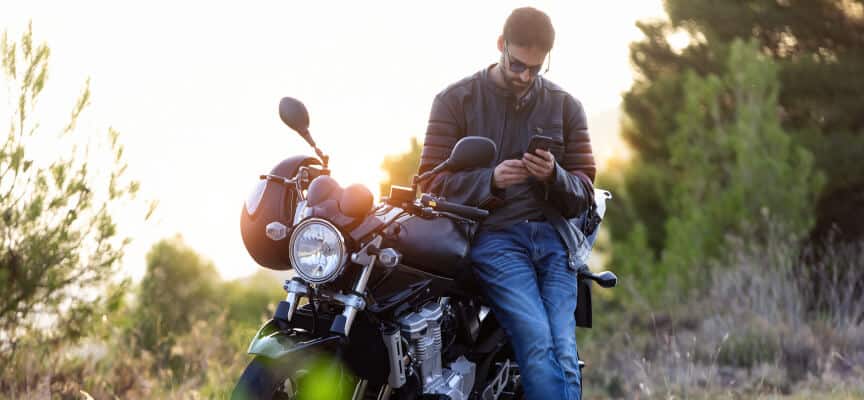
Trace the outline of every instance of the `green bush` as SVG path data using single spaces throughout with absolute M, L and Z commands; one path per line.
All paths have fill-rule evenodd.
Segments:
M 774 335 L 774 332 L 768 331 L 751 330 L 745 328 L 730 335 L 727 341 L 721 346 L 717 356 L 717 362 L 721 365 L 728 366 L 741 367 L 749 369 L 762 363 L 775 363 L 781 356 L 779 338 Z
M 638 220 L 628 221 L 629 233 L 618 240 L 613 248 L 613 265 L 620 265 L 640 279 L 640 287 L 651 299 L 687 288 L 706 286 L 710 261 L 724 261 L 730 248 L 727 238 L 734 236 L 746 241 L 759 241 L 766 236 L 766 222 L 781 224 L 787 231 L 799 233 L 811 227 L 813 217 L 810 211 L 823 179 L 814 170 L 812 157 L 806 149 L 794 143 L 779 123 L 777 96 L 779 88 L 776 65 L 762 56 L 754 44 L 737 41 L 731 45 L 726 62 L 728 72 L 722 75 L 701 76 L 691 73 L 684 74 L 684 105 L 675 115 L 677 129 L 666 137 L 669 154 L 668 179 L 673 183 L 668 192 L 663 194 L 666 220 L 652 223 L 663 223 L 665 240 L 658 258 L 649 258 L 652 241 L 650 234 L 657 226 L 648 226 Z M 654 167 L 636 162 L 630 185 L 644 175 L 640 170 L 651 171 Z M 654 182 L 657 172 L 647 175 L 646 184 Z M 625 205 L 627 196 L 634 195 L 625 185 Z M 645 198 L 645 189 L 635 199 Z

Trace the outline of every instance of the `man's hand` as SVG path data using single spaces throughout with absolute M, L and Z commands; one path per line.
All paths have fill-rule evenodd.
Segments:
M 522 160 L 525 168 L 532 176 L 543 182 L 547 182 L 552 178 L 555 167 L 555 161 L 554 156 L 551 152 L 541 149 L 537 149 L 535 154 L 525 153 Z
M 529 176 L 529 172 L 525 167 L 522 160 L 505 160 L 496 167 L 493 174 L 493 187 L 500 189 L 506 189 L 507 187 L 525 182 Z

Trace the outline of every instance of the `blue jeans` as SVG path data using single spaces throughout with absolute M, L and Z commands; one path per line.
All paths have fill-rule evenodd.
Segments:
M 524 391 L 528 399 L 580 399 L 581 383 L 576 344 L 574 311 L 577 303 L 577 272 L 568 267 L 567 249 L 553 226 L 547 222 L 532 222 L 524 221 L 503 230 L 480 230 L 472 246 L 471 256 L 476 274 L 480 281 L 494 314 L 510 338 L 520 370 Z

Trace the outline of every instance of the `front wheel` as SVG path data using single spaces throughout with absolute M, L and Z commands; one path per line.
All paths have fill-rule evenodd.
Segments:
M 253 359 L 242 374 L 231 396 L 231 400 L 310 400 L 371 399 L 380 398 L 383 388 L 371 389 L 365 380 L 356 379 L 338 362 L 325 357 L 312 357 L 303 360 L 291 359 L 280 359 L 276 360 L 258 356 Z
M 303 371 L 289 366 L 287 362 L 259 357 L 255 357 L 246 368 L 240 378 L 231 396 L 231 400 L 272 400 L 293 399 L 297 398 L 296 383 Z

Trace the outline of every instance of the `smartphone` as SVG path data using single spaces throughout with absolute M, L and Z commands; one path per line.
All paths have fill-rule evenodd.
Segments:
M 527 153 L 536 154 L 536 149 L 542 149 L 554 153 L 558 152 L 559 149 L 563 148 L 563 143 L 559 140 L 551 138 L 546 136 L 538 135 L 534 135 L 531 139 L 528 146 Z

